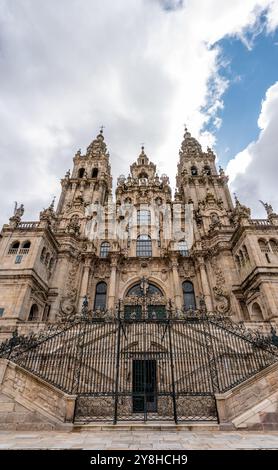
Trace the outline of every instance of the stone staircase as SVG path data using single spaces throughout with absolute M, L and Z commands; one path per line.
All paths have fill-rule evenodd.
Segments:
M 2 430 L 45 430 L 49 431 L 55 429 L 55 425 L 42 417 L 37 411 L 32 411 L 17 402 L 3 393 L 0 393 L 0 426 Z

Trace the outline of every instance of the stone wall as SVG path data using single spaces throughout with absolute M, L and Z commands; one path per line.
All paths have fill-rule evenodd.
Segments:
M 262 422 L 260 413 L 264 410 L 263 402 L 267 405 L 272 402 L 272 413 L 275 407 L 275 399 L 277 412 L 278 410 L 278 401 L 277 397 L 278 385 L 278 364 L 276 363 L 265 369 L 243 383 L 223 394 L 216 394 L 217 407 L 220 425 L 229 425 L 237 428 L 251 416 L 258 416 L 253 419 L 253 424 Z M 272 418 L 273 424 L 272 428 L 278 429 L 278 413 Z M 267 398 L 270 403 L 266 402 Z
M 31 411 L 37 412 L 40 416 L 45 418 L 51 423 L 58 425 L 62 423 L 72 423 L 73 419 L 76 396 L 71 396 L 64 393 L 33 374 L 23 369 L 19 366 L 4 359 L 0 359 L 0 393 L 12 399 L 18 404 Z

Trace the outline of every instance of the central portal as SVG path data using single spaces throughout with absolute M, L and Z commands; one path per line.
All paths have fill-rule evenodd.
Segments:
M 133 413 L 140 412 L 144 413 L 149 412 L 157 412 L 157 381 L 156 360 L 133 360 Z

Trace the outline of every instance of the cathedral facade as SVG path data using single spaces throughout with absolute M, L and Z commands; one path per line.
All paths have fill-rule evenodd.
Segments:
M 224 428 L 278 429 L 278 338 L 276 334 L 278 314 L 278 217 L 270 204 L 264 202 L 267 218 L 258 220 L 251 217 L 250 209 L 231 197 L 223 169 L 216 170 L 214 152 L 208 148 L 206 152 L 186 128 L 180 151 L 175 192 L 173 196 L 167 175 L 158 176 L 155 164 L 150 161 L 143 147 L 128 176 L 121 175 L 117 182 L 115 200 L 112 196 L 112 181 L 109 157 L 102 129 L 83 155 L 79 150 L 73 158 L 73 167 L 61 181 L 62 190 L 56 211 L 53 203 L 41 212 L 38 221 L 22 221 L 25 206 L 16 204 L 13 215 L 3 227 L 0 242 L 0 390 L 0 427 L 7 429 L 47 429 L 96 421 L 141 421 L 208 422 Z
M 278 216 L 269 204 L 264 203 L 267 217 L 263 220 L 253 219 L 249 209 L 236 198 L 233 203 L 228 186 L 228 178 L 221 167 L 217 172 L 214 152 L 209 147 L 205 153 L 198 142 L 186 129 L 179 154 L 175 192 L 173 196 L 167 175 L 158 176 L 155 164 L 151 162 L 142 147 L 140 155 L 130 168 L 130 175 L 118 177 L 115 202 L 112 196 L 112 181 L 110 161 L 102 130 L 83 155 L 78 151 L 73 159 L 73 169 L 68 171 L 61 181 L 61 194 L 56 211 L 53 203 L 41 213 L 38 221 L 22 221 L 24 206 L 16 206 L 14 214 L 2 229 L 0 243 L 0 336 L 2 340 L 9 337 L 16 327 L 23 334 L 40 329 L 47 323 L 62 322 L 73 318 L 80 313 L 85 298 L 91 314 L 101 317 L 112 314 L 118 308 L 122 308 L 127 316 L 138 318 L 162 316 L 171 308 L 178 315 L 204 307 L 209 311 L 230 317 L 234 321 L 267 329 L 278 320 Z

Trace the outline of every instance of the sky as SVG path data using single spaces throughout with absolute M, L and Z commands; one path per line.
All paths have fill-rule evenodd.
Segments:
M 183 0 L 43 0 L 0 0 L 0 224 L 6 223 L 13 213 L 14 201 L 25 204 L 24 220 L 37 220 L 41 209 L 49 206 L 54 195 L 60 196 L 60 180 L 72 165 L 72 158 L 80 147 L 83 153 L 104 124 L 105 139 L 110 153 L 114 186 L 120 174 L 128 174 L 130 165 L 138 156 L 143 142 L 148 156 L 157 166 L 159 173 L 168 173 L 174 190 L 178 152 L 183 136 L 185 123 L 193 135 L 199 139 L 205 150 L 207 145 L 212 146 L 217 155 L 218 163 L 225 168 L 230 178 L 230 190 L 236 193 L 242 203 L 251 207 L 253 217 L 265 217 L 265 212 L 259 200 L 271 203 L 278 213 L 277 173 L 278 166 L 278 0 Z

